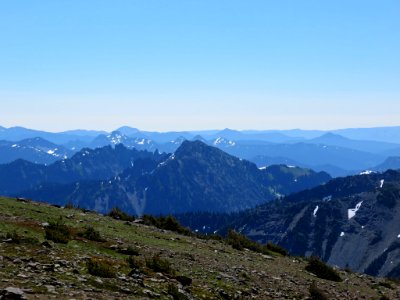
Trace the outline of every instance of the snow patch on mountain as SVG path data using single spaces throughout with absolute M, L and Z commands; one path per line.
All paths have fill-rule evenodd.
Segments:
M 362 201 L 358 203 L 354 209 L 348 209 L 348 218 L 349 220 L 353 218 L 353 216 L 354 218 L 357 212 L 360 208 L 363 202 L 364 201 Z
M 383 188 L 385 180 L 383 179 L 381 180 L 380 181 L 380 188 Z
M 375 173 L 377 173 L 371 170 L 366 170 L 358 174 L 361 175 L 369 175 Z
M 236 145 L 236 142 L 232 141 L 233 140 L 228 140 L 222 137 L 218 137 L 213 143 L 213 145 L 217 146 L 219 145 L 223 146 L 232 147 Z
M 332 200 L 332 195 L 330 195 L 325 197 L 322 199 L 322 200 L 326 202 L 328 202 Z
M 319 211 L 319 206 L 317 205 L 313 212 L 313 216 L 316 217 L 317 215 L 318 209 Z

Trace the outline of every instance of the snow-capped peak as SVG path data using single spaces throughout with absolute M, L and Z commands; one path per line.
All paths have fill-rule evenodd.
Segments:
M 371 170 L 366 170 L 358 174 L 361 175 L 369 175 L 375 173 L 377 173 Z
M 231 140 L 226 139 L 222 137 L 219 137 L 214 140 L 213 145 L 217 146 L 221 145 L 229 147 L 232 147 L 236 145 L 236 142 L 235 142 Z

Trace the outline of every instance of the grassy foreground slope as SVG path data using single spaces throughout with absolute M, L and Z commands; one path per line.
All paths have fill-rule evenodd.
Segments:
M 0 197 L 0 292 L 9 287 L 21 288 L 27 299 L 175 299 L 309 299 L 310 295 L 309 288 L 313 283 L 331 299 L 398 299 L 400 295 L 400 286 L 394 282 L 339 270 L 343 282 L 336 282 L 320 279 L 305 270 L 307 263 L 306 259 L 276 255 L 264 255 L 247 250 L 237 251 L 223 241 L 202 239 L 186 236 L 131 222 L 120 221 L 94 213 L 85 213 L 80 210 L 58 208 L 42 203 L 19 201 L 13 199 Z M 45 240 L 45 227 L 61 218 L 66 226 L 71 227 L 71 239 L 67 244 L 53 243 Z M 82 233 L 89 226 L 93 227 L 101 236 L 100 241 L 93 241 Z M 109 269 L 98 272 L 101 276 L 91 275 L 88 270 L 96 263 Z

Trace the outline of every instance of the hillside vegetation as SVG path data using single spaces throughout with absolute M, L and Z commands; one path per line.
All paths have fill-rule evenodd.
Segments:
M 398 299 L 400 295 L 400 286 L 394 282 L 341 270 L 335 271 L 341 280 L 333 281 L 318 278 L 310 267 L 310 262 L 302 258 L 286 256 L 273 251 L 274 247 L 269 247 L 269 252 L 261 253 L 246 249 L 246 240 L 240 241 L 244 248 L 234 247 L 224 240 L 200 238 L 189 234 L 181 235 L 174 232 L 140 224 L 140 221 L 125 221 L 73 208 L 59 208 L 22 199 L 0 198 L 0 295 L 15 291 L 28 299 L 82 299 L 86 298 L 103 299 L 297 299 L 309 299 L 310 293 L 315 297 L 328 297 L 325 299 Z

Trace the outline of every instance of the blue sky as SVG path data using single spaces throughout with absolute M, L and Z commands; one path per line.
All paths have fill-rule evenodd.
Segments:
M 128 125 L 150 130 L 182 130 L 219 128 L 260 129 L 369 127 L 400 124 L 400 4 L 398 0 L 388 1 L 348 0 L 326 1 L 211 0 L 81 1 L 56 1 L 6 0 L 0 2 L 0 125 L 7 126 L 19 125 L 55 131 L 76 128 L 99 129 L 113 129 L 121 125 Z

